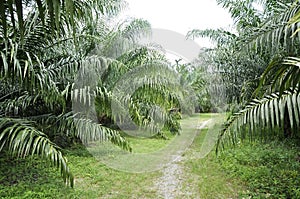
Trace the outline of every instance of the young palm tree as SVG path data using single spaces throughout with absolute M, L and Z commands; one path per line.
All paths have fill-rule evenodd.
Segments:
M 250 34 L 242 39 L 242 41 L 247 41 L 248 47 L 256 52 L 267 54 L 270 59 L 270 63 L 265 69 L 260 79 L 260 83 L 257 88 L 254 96 L 259 97 L 251 100 L 245 105 L 243 109 L 231 116 L 221 133 L 218 142 L 218 147 L 222 146 L 226 143 L 236 144 L 238 140 L 248 138 L 253 139 L 259 137 L 266 139 L 276 136 L 283 137 L 299 137 L 300 119 L 300 107 L 299 84 L 300 80 L 299 59 L 291 56 L 299 56 L 298 48 L 299 44 L 297 29 L 299 20 L 296 19 L 300 10 L 299 3 L 285 2 L 285 4 L 277 4 L 273 2 L 275 13 L 272 18 L 268 18 Z M 279 8 L 282 12 L 276 12 Z
M 126 150 L 131 150 L 129 144 L 117 131 L 107 127 L 98 121 L 105 116 L 115 120 L 120 114 L 111 115 L 111 101 L 123 103 L 129 102 L 131 115 L 138 124 L 150 127 L 154 133 L 159 133 L 159 127 L 153 122 L 155 115 L 151 115 L 149 111 L 154 104 L 159 104 L 166 110 L 173 104 L 179 103 L 174 99 L 181 98 L 170 89 L 176 88 L 174 73 L 164 62 L 162 54 L 150 47 L 139 46 L 137 40 L 139 36 L 149 32 L 150 26 L 145 20 L 134 20 L 124 23 L 113 28 L 106 22 L 104 15 L 116 15 L 125 4 L 121 1 L 39 1 L 35 1 L 5 1 L 3 9 L 5 14 L 1 16 L 0 39 L 1 50 L 0 81 L 0 150 L 8 150 L 13 155 L 24 157 L 30 154 L 39 154 L 45 157 L 60 169 L 65 182 L 73 187 L 73 177 L 68 167 L 66 159 L 62 154 L 61 149 L 54 141 L 63 136 L 79 137 L 84 144 L 96 140 L 108 140 Z M 145 78 L 137 79 L 143 87 L 137 88 L 134 95 L 129 96 L 125 93 L 122 98 L 118 98 L 115 85 L 123 75 L 135 69 L 141 65 L 146 68 Z M 166 118 L 167 124 L 172 125 L 177 123 L 168 113 L 162 116 Z M 151 68 L 158 60 L 160 64 L 160 70 L 161 76 Z M 92 110 L 96 103 L 97 118 L 89 116 L 94 116 Z M 19 15 L 18 19 L 14 19 L 15 15 Z M 60 145 L 66 144 L 60 141 Z
M 98 2 L 92 1 L 4 1 L 1 5 L 1 17 L 0 36 L 1 54 L 0 77 L 0 150 L 8 150 L 13 155 L 24 157 L 30 154 L 38 154 L 43 156 L 60 169 L 65 182 L 73 187 L 73 177 L 68 167 L 66 159 L 62 154 L 60 147 L 50 140 L 58 134 L 73 135 L 79 137 L 83 141 L 94 139 L 108 140 L 130 151 L 130 147 L 126 141 L 118 132 L 102 126 L 86 118 L 78 117 L 71 112 L 70 102 L 71 98 L 71 90 L 77 71 L 92 62 L 99 65 L 100 57 L 86 57 L 92 42 L 79 43 L 83 37 L 88 38 L 94 35 L 80 35 L 78 30 L 88 24 L 88 16 L 96 16 L 93 14 L 112 14 L 117 13 L 123 5 L 118 1 L 108 1 Z
M 240 103 L 243 108 L 229 118 L 220 134 L 217 146 L 217 150 L 221 148 L 227 143 L 231 144 L 236 144 L 242 139 L 268 138 L 273 137 L 299 137 L 299 104 L 299 79 L 300 81 L 298 62 L 299 50 L 298 18 L 299 14 L 299 2 L 289 1 L 265 1 L 243 0 L 236 1 L 224 0 L 218 0 L 219 4 L 228 9 L 232 17 L 235 21 L 237 29 L 237 34 L 233 35 L 225 31 L 221 31 L 207 30 L 203 31 L 195 30 L 189 34 L 193 36 L 208 36 L 217 41 L 218 47 L 213 55 L 213 61 L 225 72 L 227 71 L 233 74 L 235 70 L 237 75 L 229 75 L 227 80 L 227 84 L 236 84 L 239 78 L 239 87 L 235 95 L 240 96 L 242 92 L 244 96 L 249 96 L 246 100 L 240 99 Z M 264 9 L 263 11 L 257 10 L 253 5 L 254 2 L 259 3 Z M 228 65 L 233 66 L 226 70 Z
M 160 112 L 162 121 L 166 121 L 167 128 L 172 128 L 175 134 L 179 132 L 178 123 L 172 116 L 168 110 L 176 106 L 183 105 L 178 101 L 183 99 L 182 90 L 181 86 L 177 80 L 178 74 L 170 68 L 164 55 L 154 46 L 141 46 L 136 43 L 127 41 L 126 46 L 131 46 L 131 50 L 125 50 L 123 45 L 119 49 L 111 50 L 116 46 L 105 46 L 105 50 L 116 52 L 117 51 L 119 55 L 116 58 L 119 64 L 111 64 L 102 76 L 98 86 L 100 93 L 96 98 L 98 117 L 99 121 L 107 119 L 111 120 L 115 123 L 119 123 L 119 126 L 126 125 L 129 123 L 124 116 L 129 116 L 133 122 L 138 126 L 148 127 L 153 134 L 158 134 L 163 137 L 165 136 L 157 124 L 154 123 L 156 115 L 152 110 L 155 106 L 159 106 L 164 110 Z M 102 48 L 93 52 L 100 54 L 105 53 Z M 124 107 L 129 107 L 129 115 L 126 114 Z M 127 27 L 123 29 L 127 32 L 131 29 Z M 135 25 L 138 22 L 142 25 L 141 21 L 135 21 Z M 112 56 L 117 56 L 115 52 Z M 124 36 L 124 33 L 119 34 Z M 112 111 L 117 109 L 119 111 Z

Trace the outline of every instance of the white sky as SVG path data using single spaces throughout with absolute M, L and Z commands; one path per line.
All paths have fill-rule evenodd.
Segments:
M 170 30 L 175 31 L 184 35 L 189 31 L 193 29 L 204 29 L 211 28 L 215 29 L 220 27 L 228 29 L 232 24 L 232 20 L 228 12 L 216 3 L 215 0 L 126 0 L 129 4 L 129 10 L 124 14 L 132 17 L 141 18 L 148 20 L 151 24 L 153 28 L 161 28 Z M 197 43 L 202 47 L 209 46 L 208 40 L 197 39 Z

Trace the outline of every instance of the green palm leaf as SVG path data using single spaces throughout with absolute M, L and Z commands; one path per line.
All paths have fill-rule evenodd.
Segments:
M 299 67 L 300 59 L 295 57 L 288 57 L 283 60 L 284 61 L 274 59 L 268 66 L 265 70 L 261 77 L 260 84 L 257 89 L 258 92 L 264 84 L 265 85 L 270 85 L 273 90 L 279 90 L 281 95 L 285 90 L 286 90 L 290 88 L 294 89 L 297 88 L 300 81 L 300 69 Z
M 216 29 L 218 30 L 211 29 L 201 30 L 195 29 L 193 30 L 188 32 L 187 34 L 187 38 L 191 38 L 193 39 L 199 37 L 207 37 L 211 39 L 212 41 L 217 43 L 218 45 L 223 46 L 237 38 L 237 35 L 223 29 Z
M 260 100 L 254 99 L 246 105 L 243 109 L 236 113 L 232 115 L 225 125 L 219 136 L 217 146 L 217 151 L 223 148 L 227 144 L 231 145 L 231 144 L 235 145 L 241 140 L 245 139 L 247 134 L 250 139 L 260 138 L 262 139 L 269 136 L 274 138 L 274 133 L 277 132 L 284 132 L 284 126 L 288 120 L 291 126 L 292 130 L 294 134 L 298 134 L 300 125 L 299 121 L 300 109 L 299 103 L 300 101 L 300 96 L 297 89 L 290 91 L 284 91 L 283 94 L 277 93 L 273 93 L 264 97 Z M 260 131 L 260 135 L 256 134 Z M 277 129 L 281 129 L 280 131 Z
M 9 0 L 5 0 L 1 2 L 0 11 L 1 28 L 3 32 L 4 37 L 7 38 L 7 30 L 10 24 L 18 24 L 18 30 L 20 34 L 21 38 L 23 38 L 25 29 L 24 26 L 25 17 L 24 12 L 25 9 L 37 9 L 38 16 L 40 20 L 44 23 L 45 20 L 49 19 L 52 29 L 59 29 L 62 24 L 66 25 L 70 27 L 75 31 L 75 25 L 79 19 L 86 19 L 88 20 L 93 17 L 99 15 L 107 14 L 112 15 L 116 15 L 128 5 L 123 0 L 96 0 L 98 1 L 90 0 L 85 1 L 77 0 L 55 0 L 51 1 L 47 0 L 32 0 L 28 1 L 18 0 L 13 1 Z M 28 2 L 32 3 L 32 7 L 27 8 Z M 6 14 L 7 12 L 11 14 L 8 17 Z M 14 17 L 15 14 L 17 17 L 17 21 Z M 15 33 L 17 32 L 17 28 L 13 28 L 16 30 Z M 13 6 L 16 9 L 12 9 Z
M 29 155 L 38 154 L 44 157 L 60 170 L 64 180 L 66 184 L 68 184 L 73 188 L 74 181 L 73 177 L 68 167 L 66 159 L 61 152 L 59 147 L 49 140 L 45 134 L 35 128 L 33 123 L 25 120 L 19 119 L 6 118 L 0 117 L 0 142 L 1 144 L 0 148 L 0 152 L 4 147 L 8 147 L 8 150 L 14 155 L 21 157 L 25 157 Z
M 50 115 L 46 115 L 40 118 L 35 118 L 41 123 L 50 124 L 52 131 L 55 130 L 63 134 L 73 135 L 79 138 L 85 145 L 93 141 L 109 141 L 125 150 L 131 151 L 132 149 L 129 143 L 125 138 L 121 136 L 119 131 L 114 130 L 97 123 L 91 119 L 87 117 L 84 113 L 79 112 L 75 114 L 72 112 L 62 114 L 58 116 Z
M 273 53 L 276 52 L 282 48 L 292 52 L 293 48 L 291 48 L 291 44 L 295 42 L 293 35 L 297 34 L 297 29 L 299 25 L 298 23 L 289 23 L 290 19 L 294 17 L 299 11 L 300 7 L 299 5 L 294 5 L 286 8 L 280 12 L 275 12 L 275 15 L 271 16 L 267 19 L 258 27 L 250 27 L 250 32 L 246 31 L 246 34 L 243 34 L 243 38 L 241 39 L 241 43 L 245 43 L 251 47 L 249 48 L 255 47 L 256 51 L 261 50 L 269 50 Z M 300 34 L 297 36 L 300 37 Z M 286 4 L 289 5 L 289 3 Z

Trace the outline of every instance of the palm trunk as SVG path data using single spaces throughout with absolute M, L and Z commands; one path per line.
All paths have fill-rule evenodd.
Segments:
M 284 138 L 290 138 L 292 135 L 291 123 L 289 119 L 289 116 L 288 109 L 289 108 L 285 107 L 284 122 L 283 128 L 284 132 Z

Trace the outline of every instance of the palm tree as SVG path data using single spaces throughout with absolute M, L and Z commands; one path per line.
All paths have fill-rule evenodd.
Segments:
M 287 2 L 283 4 L 277 4 L 273 2 L 274 16 L 265 19 L 252 33 L 247 36 L 243 35 L 244 38 L 240 41 L 247 41 L 248 48 L 252 49 L 256 52 L 266 54 L 270 58 L 270 63 L 265 69 L 260 78 L 260 82 L 253 96 L 254 98 L 247 103 L 244 108 L 230 117 L 219 137 L 217 149 L 227 143 L 235 144 L 241 139 L 250 138 L 250 140 L 259 137 L 263 139 L 268 139 L 272 137 L 299 137 L 300 100 L 299 91 L 300 72 L 298 64 L 300 59 L 291 56 L 299 56 L 298 48 L 299 44 L 297 28 L 298 24 L 297 16 L 300 10 L 299 3 Z
M 268 0 L 264 1 L 246 0 L 233 1 L 229 0 L 218 0 L 217 2 L 228 9 L 236 25 L 236 34 L 221 30 L 195 30 L 189 33 L 193 36 L 208 36 L 217 42 L 217 46 L 212 57 L 216 65 L 223 70 L 221 71 L 229 74 L 228 78 L 223 75 L 229 85 L 237 83 L 236 78 L 238 78 L 240 87 L 238 87 L 234 95 L 239 96 L 244 96 L 237 101 L 243 108 L 234 114 L 229 118 L 219 136 L 217 146 L 217 150 L 223 148 L 226 144 L 233 145 L 246 138 L 251 140 L 259 138 L 266 139 L 273 137 L 299 137 L 299 77 L 298 57 L 299 55 L 299 36 L 298 29 L 299 3 L 292 1 L 278 1 Z M 256 10 L 252 3 L 258 3 L 265 9 L 262 11 Z M 237 75 L 232 75 L 235 70 Z M 227 70 L 226 66 L 232 66 Z
M 0 105 L 0 150 L 8 150 L 13 156 L 24 157 L 30 154 L 38 154 L 44 157 L 61 170 L 62 176 L 67 185 L 73 186 L 73 177 L 59 146 L 50 139 L 58 134 L 67 134 L 80 137 L 82 141 L 94 139 L 109 140 L 127 150 L 131 150 L 130 146 L 118 132 L 102 126 L 86 118 L 78 117 L 71 112 L 70 102 L 72 85 L 77 71 L 92 62 L 97 64 L 101 58 L 97 57 L 86 56 L 92 44 L 87 42 L 78 44 L 83 37 L 88 38 L 94 35 L 80 35 L 78 31 L 85 25 L 89 25 L 88 19 L 95 14 L 115 14 L 123 5 L 118 1 L 84 1 L 4 1 L 1 5 L 1 17 L 0 36 L 1 54 L 0 77 L 1 92 Z M 80 47 L 85 51 L 79 51 Z M 13 18 L 17 15 L 18 19 Z
M 121 114 L 112 114 L 111 101 L 122 103 L 129 101 L 131 117 L 140 125 L 148 126 L 155 133 L 162 133 L 154 121 L 156 115 L 151 114 L 151 108 L 155 104 L 161 105 L 166 112 L 173 104 L 179 104 L 178 99 L 183 96 L 175 83 L 176 75 L 166 64 L 164 57 L 159 51 L 149 46 L 140 46 L 137 41 L 138 36 L 149 33 L 150 25 L 144 20 L 132 20 L 113 27 L 108 24 L 104 15 L 112 16 L 118 13 L 125 4 L 121 1 L 53 1 L 37 1 L 4 1 L 4 15 L 1 16 L 0 38 L 1 52 L 0 83 L 1 87 L 0 108 L 0 150 L 8 150 L 13 155 L 25 157 L 30 154 L 38 154 L 43 156 L 59 168 L 66 183 L 73 186 L 73 177 L 68 167 L 66 159 L 62 154 L 61 148 L 53 141 L 62 136 L 77 137 L 84 143 L 97 140 L 108 140 L 126 150 L 132 150 L 129 144 L 116 129 L 112 129 L 105 125 L 102 120 L 103 116 L 110 117 L 115 123 Z M 117 98 L 119 95 L 115 86 L 125 73 L 138 69 L 141 64 L 146 70 L 145 78 L 135 79 L 144 87 L 136 88 L 134 95 L 128 95 L 124 92 L 122 98 Z M 179 123 L 167 112 L 161 117 L 165 117 L 169 128 Z M 150 67 L 160 66 L 160 76 Z M 95 107 L 97 111 L 97 118 L 89 116 L 95 116 L 91 109 Z M 16 13 L 19 19 L 14 19 L 15 14 L 6 15 L 11 12 Z M 175 87 L 178 92 L 171 92 Z M 79 107 L 86 107 L 86 109 L 76 109 Z M 59 142 L 62 147 L 66 144 Z M 89 79 L 87 75 L 92 75 Z M 87 80 L 96 80 L 92 82 Z

